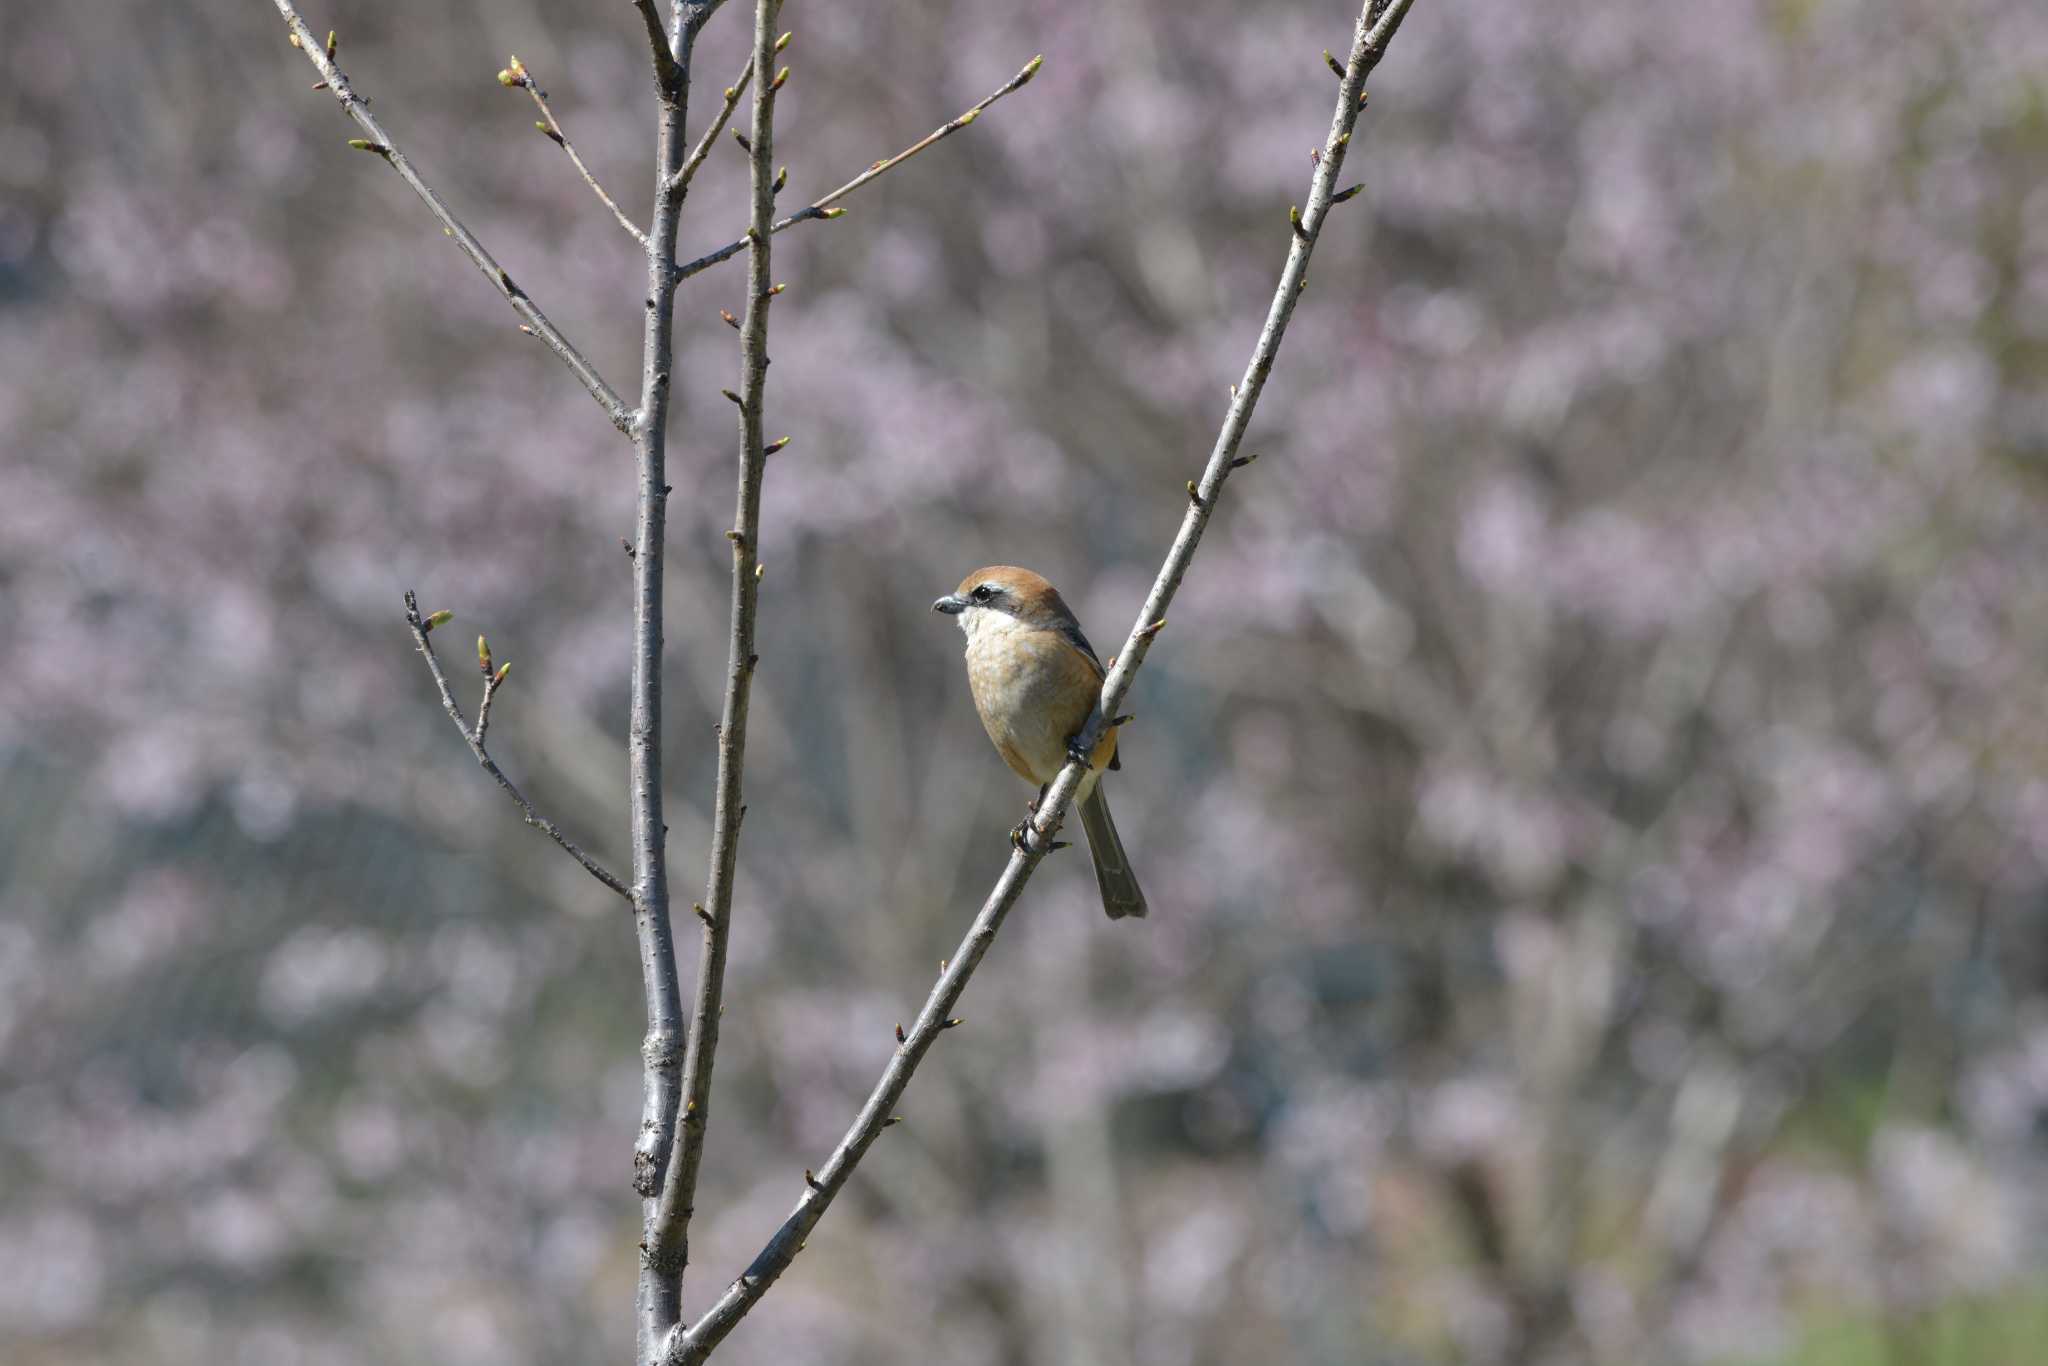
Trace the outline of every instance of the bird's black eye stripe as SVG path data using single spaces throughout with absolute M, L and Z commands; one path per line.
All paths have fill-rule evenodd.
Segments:
M 989 584 L 984 583 L 973 589 L 970 595 L 975 602 L 986 602 L 994 596 L 994 588 Z

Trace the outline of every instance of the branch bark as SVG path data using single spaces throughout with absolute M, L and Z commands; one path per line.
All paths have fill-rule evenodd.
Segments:
M 272 0 L 292 31 L 295 43 L 310 60 L 346 114 L 369 136 L 359 144 L 362 150 L 378 153 L 419 197 L 462 251 L 507 299 L 531 332 L 553 351 L 604 410 L 613 427 L 630 435 L 635 415 L 577 347 L 569 342 L 419 175 L 367 107 L 367 100 L 356 93 L 333 59 L 333 47 L 318 40 L 290 0 Z
M 658 128 L 653 204 L 647 241 L 641 401 L 632 427 L 638 478 L 634 564 L 634 626 L 629 719 L 629 821 L 633 853 L 633 903 L 648 1022 L 643 1048 L 643 1115 L 634 1155 L 634 1187 L 642 1198 L 642 1255 L 636 1292 L 636 1361 L 647 1366 L 680 1322 L 680 1281 L 662 1267 L 653 1252 L 659 1240 L 661 1200 L 680 1109 L 681 1006 L 671 922 L 662 785 L 662 672 L 666 505 L 666 436 L 673 380 L 673 283 L 677 229 L 683 198 L 676 180 L 686 153 L 685 122 L 695 36 L 724 0 L 678 0 L 655 55 Z M 650 17 L 650 40 L 659 27 Z
M 785 1271 L 879 1133 L 895 1121 L 895 1107 L 938 1035 L 955 1022 L 952 1012 L 1034 869 L 1046 854 L 1085 771 L 1082 761 L 1070 761 L 1045 793 L 1024 844 L 1015 851 L 856 1118 L 824 1165 L 807 1178 L 795 1207 L 746 1269 L 695 1323 L 672 1334 L 661 1357 L 665 1366 L 695 1366 L 707 1357 Z M 1292 243 L 1261 334 L 1230 405 L 1202 476 L 1190 491 L 1188 511 L 1123 648 L 1106 676 L 1097 708 L 1074 746 L 1088 754 L 1127 694 L 1190 564 L 1231 470 L 1247 462 L 1237 454 L 1303 286 L 1310 255 L 1338 195 L 1336 184 L 1359 113 L 1365 80 L 1385 51 L 1414 0 L 1368 0 L 1358 20 L 1349 61 L 1343 69 L 1336 109 L 1313 176 L 1306 208 L 1290 214 Z
M 775 23 L 780 0 L 757 0 L 752 67 L 761 77 L 753 82 L 750 145 L 752 199 L 747 303 L 741 327 L 741 389 L 738 395 L 740 453 L 734 527 L 727 533 L 733 554 L 728 665 L 718 744 L 717 788 L 705 899 L 696 909 L 702 926 L 697 981 L 683 1070 L 682 1109 L 672 1160 L 648 1244 L 648 1263 L 679 1286 L 688 1262 L 688 1235 L 708 1124 L 712 1078 L 718 1041 L 737 852 L 745 813 L 743 779 L 752 682 L 759 659 L 755 651 L 760 575 L 758 536 L 766 452 L 764 410 L 769 309 L 772 303 L 770 230 L 774 214 L 773 116 L 782 76 L 768 77 L 776 46 Z

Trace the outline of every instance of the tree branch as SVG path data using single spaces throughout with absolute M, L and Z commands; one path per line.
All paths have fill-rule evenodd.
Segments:
M 1029 83 L 1044 61 L 1042 55 L 1034 58 L 1011 80 L 962 114 L 896 155 L 873 164 L 863 173 L 804 208 L 771 225 L 769 233 L 779 233 L 805 221 L 837 217 L 832 206 L 859 188 L 938 142 L 973 123 L 983 111 L 1000 99 Z M 730 258 L 746 248 L 749 238 L 743 237 L 680 267 L 676 277 L 678 282 Z
M 539 129 L 564 150 L 583 179 L 617 221 L 644 249 L 647 245 L 647 237 L 603 188 L 583 161 L 553 113 L 545 92 L 517 57 L 513 55 L 508 66 L 498 75 L 501 83 L 525 88 L 542 114 L 544 120 Z
M 703 1361 L 783 1273 L 876 1137 L 895 1120 L 894 1108 L 937 1036 L 947 1028 L 958 1000 L 1032 873 L 1047 852 L 1085 771 L 1083 762 L 1069 761 L 1042 798 L 1028 838 L 1013 855 L 850 1128 L 816 1175 L 809 1174 L 797 1204 L 747 1269 L 687 1331 L 679 1329 L 665 1345 L 663 1366 L 692 1366 Z M 1308 261 L 1337 192 L 1335 185 L 1359 111 L 1365 78 L 1379 61 L 1414 0 L 1368 0 L 1357 24 L 1329 134 L 1316 164 L 1306 210 L 1293 215 L 1292 244 L 1263 329 L 1180 527 L 1121 654 L 1106 675 L 1098 707 L 1077 739 L 1076 750 L 1089 753 L 1127 694 L 1186 572 L 1229 473 L 1246 461 L 1236 454 L 1278 352 L 1305 278 Z
M 457 245 L 507 299 L 530 331 L 556 354 L 604 410 L 614 427 L 630 433 L 634 416 L 614 389 L 603 379 L 579 349 L 569 342 L 420 176 L 367 108 L 367 101 L 355 91 L 333 60 L 332 34 L 327 45 L 318 40 L 289 0 L 272 0 L 291 29 L 294 42 L 310 60 L 347 115 L 369 136 L 351 145 L 379 154 L 421 199 Z
M 683 1105 L 676 1143 L 647 1256 L 651 1264 L 680 1283 L 688 1262 L 688 1234 L 708 1124 L 712 1080 L 718 1040 L 737 853 L 745 813 L 743 781 L 752 682 L 759 659 L 755 651 L 760 575 L 758 539 L 765 462 L 764 404 L 769 310 L 772 303 L 770 229 L 774 211 L 773 124 L 776 95 L 787 73 L 754 81 L 750 145 L 752 199 L 747 306 L 741 329 L 741 391 L 738 395 L 740 452 L 734 528 L 727 532 L 733 555 L 728 668 L 718 739 L 718 773 L 706 892 L 698 911 L 701 927 L 699 967 L 683 1071 Z M 766 74 L 777 48 L 774 24 L 780 0 L 756 0 L 753 69 Z
M 681 1322 L 680 1282 L 654 1256 L 660 1225 L 660 1202 L 675 1141 L 681 1098 L 682 1016 L 670 910 L 662 781 L 662 677 L 666 511 L 666 433 L 672 397 L 675 242 L 683 199 L 676 181 L 686 148 L 685 123 L 695 36 L 724 0 L 676 0 L 665 42 L 673 61 L 673 78 L 659 84 L 654 199 L 648 234 L 641 400 L 632 431 L 637 457 L 636 543 L 634 549 L 634 622 L 628 748 L 635 924 L 649 1022 L 643 1045 L 643 1117 L 634 1152 L 634 1187 L 642 1198 L 642 1254 L 636 1294 L 636 1362 L 650 1366 Z
M 570 840 L 554 824 L 541 815 L 489 755 L 484 744 L 491 701 L 507 675 L 486 669 L 485 692 L 474 731 L 466 722 L 448 680 L 428 637 L 432 628 L 419 612 L 415 593 L 407 589 L 405 596 L 407 622 L 440 694 L 445 709 L 482 767 L 521 809 L 525 822 L 546 834 L 607 888 L 630 901 L 632 896 L 626 885 Z
M 672 91 L 678 81 L 679 71 L 671 47 L 671 41 L 665 30 L 652 0 L 632 0 L 646 27 L 657 86 L 663 92 Z
M 752 77 L 754 70 L 754 59 L 751 52 L 734 83 L 726 88 L 721 109 L 709 124 L 676 176 L 676 185 L 679 192 L 686 193 L 688 186 L 735 110 Z

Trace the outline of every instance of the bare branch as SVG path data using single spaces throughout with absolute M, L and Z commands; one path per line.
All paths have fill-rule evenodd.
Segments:
M 642 1198 L 642 1255 L 636 1290 L 636 1362 L 650 1366 L 681 1323 L 680 1280 L 655 1257 L 663 1188 L 674 1147 L 681 1106 L 682 1011 L 671 922 L 662 780 L 662 677 L 666 516 L 666 435 L 672 397 L 675 242 L 683 198 L 676 180 L 686 154 L 685 123 L 695 37 L 724 0 L 674 0 L 667 34 L 650 18 L 651 39 L 674 57 L 674 75 L 660 89 L 653 203 L 648 230 L 640 403 L 632 430 L 637 456 L 636 538 L 633 549 L 634 613 L 628 751 L 635 924 L 648 1020 L 643 1046 L 643 1114 L 634 1150 L 634 1188 Z
M 1028 84 L 1043 62 L 1043 55 L 1034 58 L 1008 82 L 962 114 L 896 155 L 874 163 L 863 173 L 804 208 L 771 225 L 769 233 L 779 233 L 805 221 L 835 217 L 844 210 L 834 211 L 832 206 L 869 182 L 954 133 L 972 124 L 981 113 L 1000 99 Z M 680 267 L 675 278 L 677 282 L 727 260 L 747 247 L 748 238 L 743 237 Z
M 626 885 L 571 841 L 554 824 L 541 815 L 489 755 L 484 744 L 491 702 L 507 673 L 486 671 L 485 691 L 475 730 L 467 724 L 429 639 L 431 628 L 418 610 L 416 595 L 409 589 L 405 592 L 406 616 L 418 649 L 426 662 L 448 714 L 481 766 L 520 808 L 526 824 L 541 830 L 606 887 L 630 902 L 632 896 Z
M 818 1221 L 877 1136 L 896 1119 L 895 1109 L 914 1072 L 952 1017 L 955 1005 L 1037 864 L 1044 857 L 1086 770 L 1079 760 L 1068 762 L 1041 799 L 1029 833 L 1011 858 L 848 1131 L 822 1167 L 807 1181 L 795 1207 L 746 1270 L 689 1329 L 672 1334 L 663 1355 L 664 1366 L 694 1366 L 705 1359 L 791 1263 Z M 1165 624 L 1167 609 L 1190 565 L 1247 428 L 1302 288 L 1307 266 L 1330 206 L 1337 176 L 1358 116 L 1364 80 L 1380 59 L 1414 0 L 1368 0 L 1358 22 L 1330 130 L 1314 172 L 1311 189 L 1262 330 L 1178 533 L 1121 652 L 1105 679 L 1098 706 L 1076 741 L 1077 753 L 1090 753 L 1109 717 L 1115 717 L 1150 646 Z
M 501 83 L 525 88 L 542 114 L 544 122 L 539 125 L 541 131 L 563 149 L 585 182 L 619 223 L 644 249 L 647 244 L 647 237 L 603 188 L 583 161 L 552 111 L 546 94 L 515 55 L 499 76 Z
M 577 347 L 570 343 L 420 176 L 372 114 L 334 62 L 331 52 L 315 36 L 289 0 L 272 0 L 292 30 L 295 43 L 310 60 L 347 115 L 368 135 L 362 148 L 379 154 L 422 200 L 457 245 L 507 299 L 531 332 L 555 353 L 605 411 L 613 426 L 625 433 L 632 428 L 633 414 L 613 388 L 604 380 Z
M 687 193 L 688 186 L 736 108 L 753 75 L 754 61 L 751 53 L 734 83 L 725 89 L 722 106 L 676 175 L 675 184 L 679 193 Z
M 679 70 L 675 62 L 668 37 L 652 0 L 633 0 L 635 7 L 642 16 L 647 32 L 657 84 L 663 92 L 672 92 L 678 83 Z
M 738 394 L 740 453 L 734 526 L 727 534 L 733 555 L 728 668 L 718 739 L 718 773 L 706 894 L 697 912 L 702 923 L 698 975 L 683 1070 L 683 1107 L 675 1145 L 648 1254 L 649 1263 L 680 1280 L 687 1266 L 689 1226 L 707 1131 L 739 841 L 745 811 L 743 781 L 752 683 L 758 660 L 755 650 L 760 574 L 758 539 L 766 453 L 764 410 L 769 309 L 778 291 L 771 284 L 770 228 L 774 213 L 773 118 L 780 78 L 754 81 L 750 145 L 752 199 L 747 304 L 741 328 L 741 390 Z M 778 47 L 773 26 L 780 0 L 756 0 L 753 69 L 766 73 Z

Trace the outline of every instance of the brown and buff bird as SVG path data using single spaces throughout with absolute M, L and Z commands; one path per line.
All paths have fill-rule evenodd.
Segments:
M 967 575 L 954 592 L 933 602 L 934 611 L 956 616 L 967 640 L 965 654 L 971 691 L 979 715 L 999 754 L 1014 771 L 1044 791 L 1069 760 L 1068 743 L 1082 728 L 1098 700 L 1105 672 L 1074 615 L 1052 585 L 1038 574 L 1013 566 L 990 566 Z M 1111 919 L 1145 915 L 1148 907 L 1116 830 L 1100 780 L 1103 769 L 1119 769 L 1115 729 L 1110 728 L 1096 745 L 1075 800 L 1091 853 L 1105 912 Z

